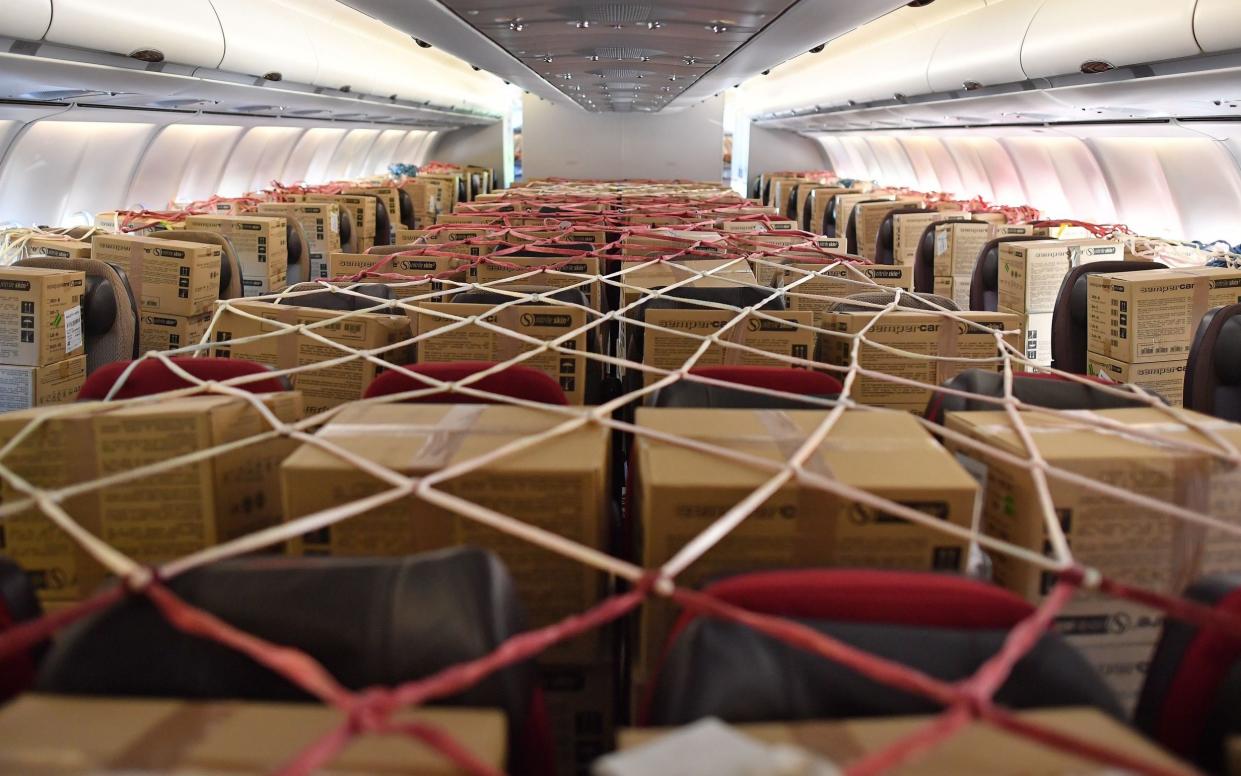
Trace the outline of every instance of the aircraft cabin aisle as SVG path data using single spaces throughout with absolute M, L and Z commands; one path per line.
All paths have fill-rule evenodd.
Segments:
M 8 0 L 0 4 L 0 776 L 131 774 L 750 776 L 757 774 L 1241 774 L 1241 26 L 1239 0 L 786 0 L 555 4 L 449 0 Z

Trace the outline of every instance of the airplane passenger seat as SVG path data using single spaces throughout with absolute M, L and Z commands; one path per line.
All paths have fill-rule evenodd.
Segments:
M 149 237 L 160 239 L 215 245 L 221 248 L 221 260 L 219 298 L 224 300 L 239 298 L 244 296 L 243 275 L 240 261 L 229 238 L 215 232 L 195 230 L 159 230 L 149 233 Z
M 112 362 L 137 357 L 139 346 L 138 332 L 139 306 L 124 270 L 117 265 L 94 259 L 32 257 L 14 263 L 20 266 L 83 271 L 86 275 L 86 286 L 82 301 L 83 325 L 88 375 Z
M 894 254 L 895 230 L 895 217 L 899 215 L 927 213 L 934 212 L 927 208 L 911 208 L 897 208 L 886 215 L 881 222 L 877 236 L 874 262 L 878 264 L 892 265 L 896 263 Z M 929 291 L 934 289 L 925 289 Z
M 674 408 L 747 408 L 780 410 L 789 409 L 824 409 L 825 405 L 735 388 L 689 380 L 681 380 L 656 392 L 649 401 L 651 406 Z M 690 374 L 719 381 L 827 400 L 836 399 L 843 389 L 841 382 L 830 375 L 806 369 L 751 366 L 730 366 L 726 367 L 698 367 L 690 370 Z
M 999 246 L 1004 243 L 1040 240 L 1045 238 L 1028 235 L 1014 235 L 994 239 L 985 244 L 975 264 L 970 287 L 970 311 L 994 312 L 998 310 L 999 288 Z
M 786 618 L 853 647 L 949 682 L 964 680 L 998 652 L 1011 629 L 1034 613 L 1033 607 L 1011 591 L 962 577 L 943 574 L 871 570 L 811 569 L 750 573 L 728 578 L 705 587 L 704 593 L 743 610 Z M 933 714 L 941 709 L 935 702 L 871 679 L 844 666 L 761 633 L 745 625 L 684 612 L 671 633 L 640 724 L 681 725 L 712 715 L 732 724 Z M 1097 708 L 1118 719 L 1124 717 L 1115 696 L 1083 656 L 1054 633 L 1047 633 L 1015 668 L 995 696 L 996 703 L 1011 709 L 1085 706 Z
M 309 248 L 310 244 L 306 237 L 303 225 L 298 221 L 292 218 L 286 218 L 286 240 L 288 257 L 287 270 L 287 285 L 293 285 L 309 278 L 304 277 L 310 266 Z
M 1134 718 L 1137 727 L 1169 750 L 1186 758 L 1207 773 L 1220 773 L 1228 771 L 1225 751 L 1228 740 L 1241 734 L 1241 634 L 1218 627 L 1203 628 L 1170 615 L 1165 618 L 1160 639 L 1149 664 Z M 1185 599 L 1237 617 L 1241 615 L 1241 574 L 1208 577 L 1192 584 L 1184 593 Z
M 271 556 L 229 560 L 188 572 L 167 584 L 178 598 L 261 640 L 307 653 L 349 690 L 399 685 L 483 656 L 525 629 L 524 613 L 508 571 L 494 555 L 475 548 L 457 548 L 406 557 L 340 558 Z M 42 664 L 35 687 L 40 692 L 59 694 L 281 701 L 307 701 L 307 694 L 280 675 L 230 647 L 186 633 L 169 624 L 147 597 L 134 597 L 63 629 Z M 517 772 L 542 773 L 537 764 L 547 760 L 551 741 L 531 731 L 548 731 L 533 666 L 527 663 L 500 670 L 458 695 L 437 702 L 446 705 L 502 709 L 509 720 L 510 766 Z
M 272 368 L 257 362 L 229 358 L 173 356 L 169 358 L 178 368 L 201 380 L 221 382 L 242 377 L 256 376 L 253 380 L 238 383 L 235 387 L 257 394 L 278 392 L 290 390 L 291 386 L 287 377 L 260 377 L 270 373 Z M 143 360 L 135 367 L 113 399 L 120 400 L 152 395 L 189 387 L 194 384 L 180 376 L 160 360 L 151 358 Z M 104 400 L 133 361 L 122 360 L 112 362 L 91 373 L 78 394 L 77 401 Z
M 1013 395 L 1022 402 L 1040 407 L 1062 410 L 1099 410 L 1150 406 L 1141 396 L 1127 398 L 1049 373 L 1023 373 L 1013 375 Z M 971 369 L 963 372 L 944 383 L 944 387 L 984 397 L 1002 398 L 1004 394 L 1003 374 L 981 369 Z M 968 411 L 994 411 L 1002 408 L 998 403 L 937 392 L 932 397 L 924 414 L 925 418 L 941 425 L 945 423 L 946 413 Z M 1145 394 L 1159 398 L 1155 393 L 1146 389 L 1139 389 Z M 1108 384 L 1098 379 L 1100 385 Z
M 913 272 L 914 276 L 914 290 L 918 292 L 929 293 L 933 292 L 935 283 L 934 265 L 936 230 L 939 226 L 958 223 L 981 223 L 975 220 L 963 221 L 940 220 L 929 224 L 922 234 L 917 245 Z
M 1241 422 L 1241 316 L 1241 303 L 1213 309 L 1206 314 L 1197 329 L 1186 369 L 1184 388 L 1184 405 L 1188 409 L 1234 422 Z
M 398 193 L 399 197 L 399 220 L 402 226 L 407 229 L 418 229 L 417 221 L 412 198 L 408 191 L 404 189 L 399 189 Z
M 1088 276 L 1092 274 L 1131 272 L 1167 268 L 1163 263 L 1140 261 L 1099 261 L 1081 265 L 1070 270 L 1063 280 L 1053 311 L 1051 340 L 1052 366 L 1055 370 L 1084 375 L 1087 371 L 1088 335 Z
M 6 557 L 0 556 L 0 632 L 16 626 L 39 618 L 43 612 L 27 572 Z M 46 645 L 39 645 L 28 650 L 18 652 L 0 662 L 0 704 L 30 688 L 34 682 L 38 664 L 46 650 Z
M 857 229 L 857 224 L 859 209 L 861 205 L 880 202 L 886 202 L 891 200 L 885 199 L 868 199 L 856 203 L 850 214 L 845 228 L 846 252 L 852 255 L 859 255 L 859 237 Z
M 569 404 L 567 397 L 556 380 L 540 370 L 521 365 L 512 365 L 469 384 L 480 391 L 527 401 L 564 406 Z M 368 399 L 426 389 L 433 385 L 406 374 L 402 369 L 424 375 L 433 380 L 443 382 L 456 382 L 496 366 L 495 362 L 463 362 L 410 364 L 398 369 L 388 369 L 375 378 L 366 389 L 363 398 Z M 492 399 L 449 390 L 404 400 L 410 403 L 494 404 L 499 402 Z

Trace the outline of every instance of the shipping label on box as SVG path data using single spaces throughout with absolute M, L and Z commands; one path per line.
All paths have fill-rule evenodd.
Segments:
M 216 245 L 123 235 L 96 234 L 92 241 L 92 258 L 117 264 L 125 271 L 134 294 L 138 298 L 141 311 L 191 317 L 210 312 L 219 295 L 221 264 L 221 248 Z
M 86 373 L 86 355 L 81 355 L 53 364 L 39 367 L 0 365 L 0 412 L 4 412 L 72 402 L 76 399 L 85 381 Z
M 712 345 L 695 363 L 699 366 L 729 365 L 790 367 L 799 365 L 766 354 L 805 360 L 812 359 L 816 333 L 810 327 L 813 323 L 813 313 L 790 311 L 772 311 L 760 316 L 752 313 L 733 325 L 722 339 L 727 342 L 761 351 L 757 353 L 723 345 Z M 695 309 L 649 309 L 645 311 L 645 321 L 655 328 L 645 327 L 642 363 L 668 370 L 679 369 L 702 344 L 702 337 L 710 336 L 737 318 L 738 314 L 731 310 Z M 645 371 L 645 384 L 649 385 L 661 379 L 662 375 Z
M 192 215 L 185 220 L 186 228 L 191 230 L 200 229 L 218 233 L 228 238 L 241 266 L 245 296 L 258 296 L 279 291 L 286 287 L 288 260 L 287 226 L 285 217 L 269 216 L 200 216 Z
M 158 564 L 280 522 L 279 464 L 295 444 L 281 438 L 244 446 L 176 469 L 70 498 L 65 510 L 86 529 L 141 564 Z M 18 445 L 5 463 L 38 487 L 54 487 L 93 480 L 260 434 L 268 429 L 267 422 L 247 400 L 222 396 L 197 396 L 141 405 L 115 405 L 99 402 L 82 403 L 66 414 L 64 406 L 0 414 L 0 443 L 9 441 L 42 412 L 56 412 Z M 28 572 L 41 598 L 49 600 L 76 600 L 92 592 L 105 578 L 105 570 L 42 513 L 32 508 L 6 521 L 2 549 Z M 265 394 L 263 400 L 278 419 L 290 423 L 303 417 L 300 393 Z M 8 486 L 0 484 L 0 496 L 6 501 L 20 496 Z
M 63 361 L 70 357 L 84 353 L 84 339 L 81 302 L 85 291 L 85 273 L 78 271 L 9 266 L 0 268 L 0 363 L 18 366 L 43 366 Z
M 1174 596 L 1203 575 L 1241 568 L 1241 539 L 1081 485 L 1052 481 L 1050 494 L 1055 512 L 1075 560 L 1118 582 Z M 1082 414 L 1074 417 L 1028 412 L 1022 418 L 1046 463 L 1121 490 L 1185 508 L 1236 524 L 1241 514 L 1241 473 L 1198 452 L 1121 435 L 1110 429 L 1091 429 Z M 1160 632 L 1160 617 L 1139 605 L 1082 589 L 1057 617 L 1057 628 L 1099 668 L 1147 661 Z M 987 467 L 982 529 L 988 534 L 1042 554 L 1052 551 L 1046 521 L 1031 471 L 980 451 L 959 450 Z M 1002 412 L 949 413 L 948 426 L 998 449 L 1025 458 L 1029 456 L 1009 417 Z M 991 553 L 995 582 L 1037 603 L 1055 585 L 1055 576 L 1003 552 Z M 1092 413 L 1129 428 L 1180 442 L 1196 442 L 1202 438 L 1195 429 L 1173 422 L 1163 410 L 1137 408 L 1099 411 Z M 1193 416 L 1234 445 L 1241 441 L 1241 426 L 1197 415 Z M 1109 679 L 1118 693 L 1128 693 L 1130 702 L 1139 680 L 1119 669 Z
M 289 546 L 293 554 L 345 556 L 388 556 L 412 554 L 468 544 L 495 552 L 513 577 L 533 628 L 544 627 L 599 603 L 604 592 L 605 576 L 590 566 L 411 496 L 298 538 Z M 590 423 L 436 485 L 437 489 L 590 547 L 603 548 L 609 525 L 608 430 Z M 536 410 L 505 406 L 433 404 L 390 404 L 347 407 L 317 433 L 345 450 L 409 476 L 426 475 L 491 452 L 504 445 L 562 424 L 564 417 Z M 289 520 L 388 490 L 390 486 L 317 446 L 304 444 L 281 467 L 285 488 L 285 512 Z M 599 660 L 605 642 L 600 630 L 553 649 L 542 658 L 557 663 Z
M 998 255 L 998 282 L 999 304 L 1007 309 L 1023 313 L 1044 313 L 1053 311 L 1064 278 L 1072 268 L 1096 261 L 1123 259 L 1123 246 L 1116 242 L 1101 240 L 1048 240 L 1006 243 L 1000 245 Z
M 836 566 L 955 571 L 961 570 L 968 542 L 832 495 L 817 487 L 789 485 L 778 491 L 709 551 L 678 575 L 679 583 L 691 588 L 728 575 L 758 570 Z M 806 462 L 806 468 L 906 506 L 939 521 L 961 526 L 971 525 L 978 485 L 911 415 L 849 411 L 841 416 L 824 445 Z M 635 447 L 636 493 L 641 564 L 652 569 L 664 563 L 772 476 L 771 472 L 638 433 Z M 638 426 L 779 462 L 786 461 L 828 417 L 828 411 L 638 408 L 636 418 Z M 642 607 L 642 627 L 635 678 L 647 678 L 664 645 L 677 608 L 664 600 L 651 599 Z
M 303 270 L 305 280 L 316 280 L 328 278 L 328 258 L 330 254 L 342 250 L 340 231 L 341 210 L 339 205 L 332 203 L 259 203 L 258 214 L 280 216 L 296 220 L 302 226 L 305 237 L 308 242 L 309 266 Z
M 925 408 L 935 388 L 966 369 L 1000 370 L 1002 352 L 997 343 L 996 334 L 1003 331 L 1006 345 L 1020 350 L 1023 344 L 1020 328 L 1021 320 L 1013 314 L 978 312 L 955 313 L 962 321 L 942 315 L 902 311 L 882 314 L 877 322 L 875 313 L 830 313 L 825 316 L 825 327 L 839 334 L 821 333 L 819 355 L 824 362 L 845 367 L 851 364 L 852 337 L 873 323 L 866 331 L 866 342 L 861 346 L 858 361 L 863 368 L 919 382 L 926 387 L 890 382 L 878 376 L 862 375 L 855 381 L 852 397 L 863 404 L 915 411 Z
M 200 344 L 209 330 L 213 314 L 208 314 L 191 318 L 151 314 L 143 314 L 139 321 L 139 338 L 140 352 L 147 353 L 154 351 L 169 351 Z
M 1187 369 L 1187 358 L 1158 362 L 1131 364 L 1088 352 L 1087 361 L 1089 375 L 1122 384 L 1133 384 L 1155 392 L 1172 406 L 1179 407 L 1183 406 L 1185 376 Z
M 972 275 L 982 249 L 991 238 L 992 224 L 967 222 L 946 224 L 936 227 L 934 258 L 934 276 L 945 277 Z
M 898 214 L 894 216 L 893 243 L 893 252 L 895 263 L 899 265 L 914 265 L 918 248 L 924 233 L 931 224 L 943 221 L 963 221 L 970 218 L 969 214 L 956 211 L 941 212 Z
M 1241 302 L 1241 270 L 1218 268 L 1202 268 L 1187 270 L 1153 270 L 1125 273 L 1091 275 L 1088 279 L 1088 351 L 1126 363 L 1142 363 L 1166 361 L 1188 356 L 1196 330 L 1206 312 L 1213 308 Z
M 418 363 L 476 361 L 505 362 L 538 346 L 524 340 L 474 323 L 445 330 L 460 319 L 476 316 L 487 323 L 522 336 L 543 342 L 560 338 L 585 326 L 588 319 L 587 311 L 575 307 L 551 305 L 514 305 L 498 310 L 488 304 L 421 303 L 419 312 L 413 315 L 415 335 L 429 335 L 419 341 L 417 351 Z M 596 364 L 584 355 L 572 355 L 549 349 L 520 362 L 524 366 L 542 371 L 558 383 L 572 404 L 584 404 L 587 400 L 587 386 L 589 374 Z M 583 354 L 588 352 L 589 334 L 584 330 L 561 343 L 561 347 Z
M 217 318 L 209 334 L 214 344 L 212 356 L 255 361 L 279 370 L 310 366 L 348 356 L 350 351 L 371 350 L 408 342 L 412 337 L 409 319 L 405 316 L 368 313 L 344 313 L 340 311 L 257 302 L 233 302 Z M 348 402 L 360 400 L 369 385 L 382 369 L 372 361 L 361 357 L 327 367 L 307 369 L 290 376 L 293 387 L 303 393 L 307 415 L 314 415 Z M 337 347 L 299 333 L 281 333 L 244 343 L 235 340 L 279 332 L 296 325 L 312 326 L 316 334 L 344 347 Z M 379 358 L 392 363 L 405 364 L 412 361 L 412 345 L 386 349 Z M 257 320 L 241 313 L 259 316 Z

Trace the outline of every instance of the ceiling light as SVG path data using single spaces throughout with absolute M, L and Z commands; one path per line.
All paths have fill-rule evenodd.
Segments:
M 728 26 L 718 23 L 713 23 L 705 28 L 716 34 L 721 34 L 728 31 Z
M 576 28 L 581 29 L 585 29 L 591 27 L 591 22 L 588 20 L 581 20 L 575 22 Z
M 525 27 L 524 23 L 519 20 L 515 20 L 508 23 L 508 27 L 510 31 L 519 32 L 524 31 Z
M 649 21 L 645 23 L 646 28 L 649 30 L 659 29 L 663 27 L 663 23 L 659 21 Z
M 549 63 L 549 64 L 553 62 L 553 58 L 549 55 L 542 58 L 545 63 Z

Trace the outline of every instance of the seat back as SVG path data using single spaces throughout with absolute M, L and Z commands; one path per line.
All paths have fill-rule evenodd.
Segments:
M 307 279 L 306 275 L 310 264 L 310 244 L 306 237 L 304 228 L 300 221 L 292 218 L 286 218 L 286 232 L 288 257 L 287 274 L 287 284 L 293 285 Z
M 1088 275 L 1095 274 L 1129 272 L 1167 268 L 1163 264 L 1155 262 L 1129 261 L 1100 261 L 1081 265 L 1070 270 L 1063 280 L 1053 311 L 1051 340 L 1052 366 L 1055 370 L 1084 375 L 1087 371 L 1088 311 Z
M 471 383 L 471 387 L 493 394 L 534 402 L 564 406 L 570 403 L 557 381 L 542 371 L 521 365 L 512 365 Z M 402 368 L 440 382 L 456 382 L 496 366 L 495 362 L 464 362 L 408 364 Z M 367 399 L 425 389 L 431 386 L 430 382 L 422 381 L 399 370 L 388 370 L 374 378 L 363 396 Z M 405 400 L 414 403 L 495 404 L 496 400 L 448 390 Z
M 158 230 L 146 235 L 153 238 L 213 245 L 221 248 L 221 260 L 219 294 L 219 299 L 232 299 L 244 296 L 243 275 L 240 261 L 229 238 L 217 233 L 200 230 Z
M 417 220 L 412 198 L 408 191 L 402 188 L 398 190 L 399 200 L 399 220 L 403 227 L 409 229 L 417 229 Z
M 837 198 L 841 195 L 837 194 L 829 197 L 824 210 L 823 221 L 821 225 L 821 232 L 828 237 L 840 237 L 839 233 L 840 227 L 837 223 Z
M 1092 386 L 1050 374 L 1013 374 L 1013 395 L 1024 403 L 1046 408 L 1064 410 L 1098 410 L 1149 406 L 1141 397 L 1125 398 Z M 971 368 L 943 383 L 945 387 L 986 397 L 1002 398 L 1004 394 L 1004 377 L 997 372 Z M 932 397 L 924 414 L 925 418 L 942 425 L 948 412 L 998 410 L 1001 406 L 993 402 L 936 392 Z M 1145 395 L 1156 396 L 1151 392 L 1142 389 Z M 1092 381 L 1104 385 L 1104 381 Z
M 139 305 L 124 270 L 117 265 L 99 260 L 43 257 L 33 257 L 16 262 L 16 266 L 22 266 L 83 271 L 86 276 L 86 287 L 82 302 L 84 339 L 87 358 L 87 373 L 91 374 L 108 363 L 137 357 L 139 345 L 138 333 Z
M 927 208 L 911 208 L 897 208 L 886 215 L 881 222 L 877 236 L 875 250 L 875 264 L 895 265 L 894 243 L 895 233 L 895 218 L 899 215 L 927 213 L 934 212 Z
M 886 199 L 868 199 L 856 203 L 850 214 L 845 228 L 846 252 L 853 255 L 858 255 L 859 249 L 859 236 L 857 230 L 857 226 L 859 207 L 865 204 L 891 201 Z
M 463 548 L 398 558 L 339 558 L 257 557 L 211 564 L 174 579 L 168 586 L 183 600 L 256 637 L 306 653 L 321 663 L 341 684 L 353 690 L 401 684 L 483 656 L 524 629 L 524 616 L 509 574 L 498 559 L 482 550 Z M 44 661 L 37 683 L 38 691 L 69 694 L 279 701 L 307 700 L 305 693 L 278 674 L 238 652 L 213 641 L 186 634 L 169 624 L 148 600 L 135 597 L 64 629 Z M 534 687 L 533 665 L 521 664 L 497 672 L 440 704 L 502 709 L 508 715 L 511 742 L 519 746 Z
M 928 293 L 934 292 L 935 281 L 934 268 L 936 231 L 939 226 L 958 223 L 981 223 L 974 220 L 963 221 L 942 220 L 931 223 L 923 232 L 916 248 L 914 267 L 914 291 Z
M 1208 773 L 1226 772 L 1225 747 L 1228 739 L 1241 733 L 1241 640 L 1218 628 L 1201 628 L 1168 615 L 1165 619 L 1160 639 L 1149 664 L 1134 718 L 1136 725 L 1145 733 L 1172 751 L 1188 759 Z M 1185 592 L 1185 598 L 1241 617 L 1241 575 L 1234 574 L 1207 578 L 1195 583 Z
M 656 407 L 708 408 L 807 409 L 822 409 L 824 405 L 750 391 L 688 380 L 682 380 L 658 390 L 651 398 L 650 405 Z M 691 370 L 690 374 L 744 386 L 763 388 L 820 399 L 836 399 L 844 388 L 838 379 L 826 374 L 803 369 L 748 366 L 700 367 Z
M 314 293 L 297 296 L 283 296 L 275 300 L 277 304 L 329 310 L 356 311 L 368 310 L 381 314 L 402 314 L 402 310 L 396 306 L 390 309 L 370 310 L 383 301 L 389 301 L 395 299 L 391 286 L 383 283 L 354 284 L 349 287 L 354 293 L 347 293 L 322 290 Z M 323 288 L 319 283 L 302 283 L 285 289 L 289 294 Z
M 947 682 L 966 679 L 999 650 L 1011 629 L 1034 612 L 1022 598 L 997 587 L 953 575 L 865 570 L 808 570 L 764 572 L 737 576 L 709 586 L 705 593 L 748 611 L 787 618 L 874 655 L 903 664 Z M 731 723 L 833 719 L 935 713 L 936 703 L 862 676 L 848 668 L 732 622 L 683 614 L 672 632 L 662 665 L 658 668 L 644 724 L 681 725 L 712 715 Z M 1057 634 L 1046 634 L 1013 671 L 994 698 L 1002 706 L 1018 709 L 1063 706 L 1094 706 L 1120 718 L 1121 711 L 1112 693 L 1087 662 Z
M 984 245 L 975 264 L 970 287 L 970 310 L 994 312 L 998 309 L 999 256 L 999 246 L 1005 243 L 1029 241 L 1047 239 L 1030 235 L 1011 235 L 991 240 Z
M 798 194 L 801 184 L 790 186 L 786 202 L 782 204 L 781 212 L 784 217 L 789 219 L 796 220 L 797 216 L 796 209 Z
M 194 384 L 174 372 L 159 359 L 145 359 L 136 366 L 113 398 L 119 400 L 157 394 L 188 387 Z M 201 380 L 222 382 L 226 380 L 252 375 L 264 375 L 271 372 L 270 367 L 256 362 L 212 357 L 177 357 L 169 358 L 179 368 Z M 112 362 L 91 373 L 83 385 L 77 397 L 79 401 L 105 399 L 112 388 L 132 362 L 127 360 Z M 239 383 L 235 387 L 254 393 L 269 393 L 290 390 L 288 379 L 274 376 Z
M 16 625 L 36 619 L 42 615 L 42 610 L 29 575 L 15 563 L 0 555 L 0 632 Z M 38 663 L 46 649 L 46 645 L 40 645 L 34 648 L 16 653 L 6 659 L 0 659 L 0 704 L 30 688 L 34 681 Z
M 345 253 L 358 253 L 358 242 L 355 228 L 354 227 L 356 217 L 353 210 L 342 204 L 340 207 L 339 230 L 341 245 L 341 251 Z
M 1189 409 L 1235 422 L 1241 422 L 1241 303 L 1212 309 L 1204 317 L 1197 330 L 1187 365 L 1184 388 L 1184 406 Z

